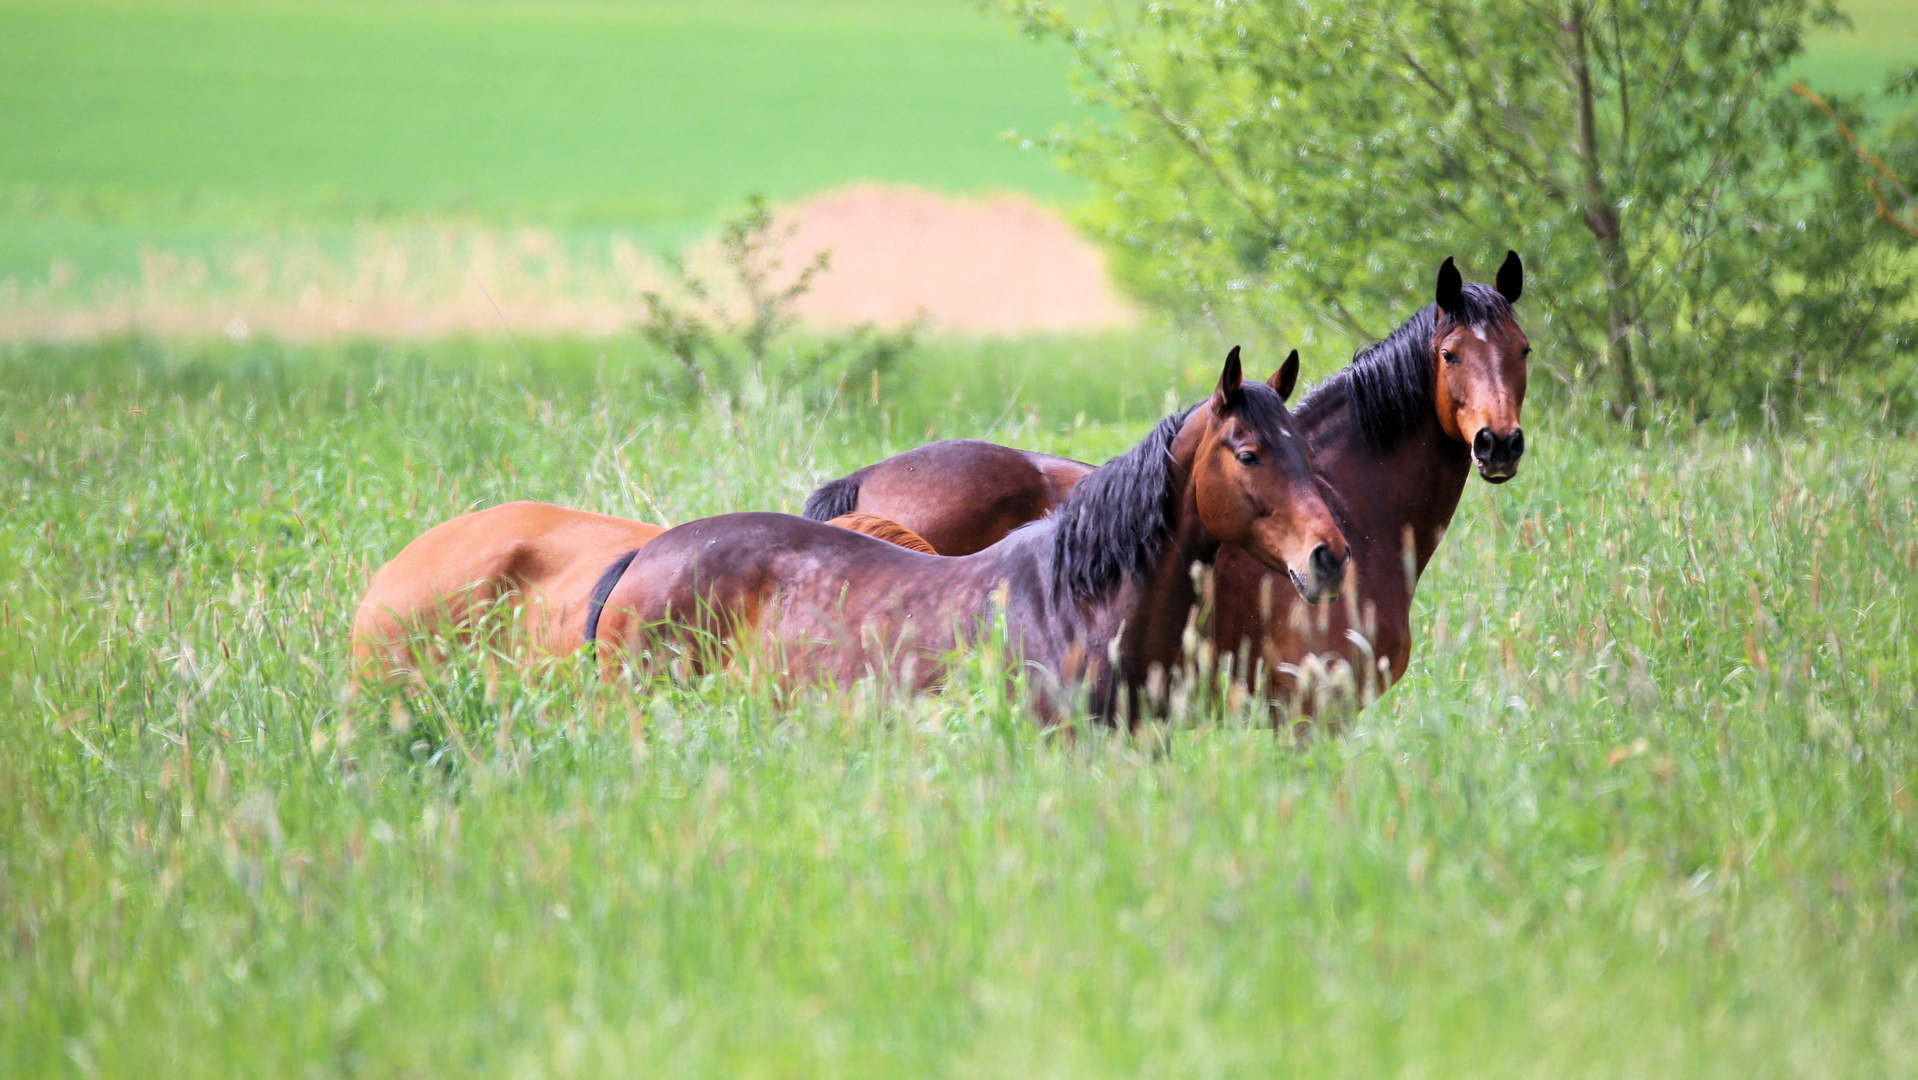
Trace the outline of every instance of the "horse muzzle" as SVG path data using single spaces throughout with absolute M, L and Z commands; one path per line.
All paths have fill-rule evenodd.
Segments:
M 1473 440 L 1472 449 L 1473 459 L 1482 478 L 1494 484 L 1503 483 L 1516 475 L 1525 447 L 1524 436 L 1521 428 L 1515 426 L 1508 433 L 1497 433 L 1488 427 L 1479 429 Z
M 1341 592 L 1344 576 L 1345 558 L 1332 552 L 1328 545 L 1321 543 L 1314 548 L 1306 561 L 1306 569 L 1289 569 L 1290 577 L 1301 596 L 1309 605 L 1336 600 Z

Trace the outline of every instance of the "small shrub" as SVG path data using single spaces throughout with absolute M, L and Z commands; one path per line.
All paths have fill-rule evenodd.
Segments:
M 893 372 L 917 346 L 916 324 L 886 332 L 869 323 L 809 340 L 794 332 L 797 322 L 796 305 L 830 264 L 830 252 L 822 252 L 782 284 L 782 249 L 792 236 L 791 228 L 778 230 L 764 199 L 753 197 L 745 214 L 722 225 L 723 281 L 708 281 L 677 258 L 668 260 L 675 296 L 652 290 L 641 293 L 648 312 L 639 329 L 644 338 L 676 361 L 680 388 L 688 397 L 703 396 L 726 407 L 736 406 L 754 381 L 771 393 L 799 393 L 809 405 L 823 408 L 849 386 L 856 388 Z

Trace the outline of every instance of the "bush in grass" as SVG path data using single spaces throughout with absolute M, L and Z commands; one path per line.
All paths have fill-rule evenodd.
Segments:
M 1878 381 L 1915 340 L 1910 238 L 1875 222 L 1856 157 L 1813 104 L 1791 93 L 1783 76 L 1808 29 L 1842 19 L 1830 0 L 1637 0 L 1629 4 L 1385 0 L 1365 5 L 1304 0 L 1165 0 L 1082 25 L 1046 4 L 1012 2 L 1029 29 L 1063 38 L 1076 50 L 1095 111 L 1060 138 L 1069 160 L 1100 192 L 1094 214 L 1132 287 L 1174 309 L 1244 316 L 1281 329 L 1302 312 L 1355 340 L 1379 337 L 1431 290 L 1433 268 L 1448 254 L 1487 272 L 1508 246 L 1527 259 L 1526 321 L 1548 370 L 1570 379 L 1605 377 L 1613 413 L 1623 416 L 1654 396 L 1710 412 L 1803 401 L 1803 390 L 1852 375 Z
M 722 224 L 720 243 L 726 280 L 709 281 L 676 259 L 668 262 L 676 296 L 652 290 L 641 293 L 648 312 L 639 329 L 645 339 L 677 361 L 683 391 L 732 406 L 753 382 L 772 392 L 800 392 L 810 405 L 823 406 L 848 386 L 856 388 L 893 371 L 915 348 L 918 328 L 910 326 L 886 333 L 869 324 L 806 342 L 795 341 L 796 305 L 830 264 L 830 252 L 821 252 L 787 281 L 780 252 L 791 231 L 779 232 L 764 199 L 754 197 L 745 214 Z

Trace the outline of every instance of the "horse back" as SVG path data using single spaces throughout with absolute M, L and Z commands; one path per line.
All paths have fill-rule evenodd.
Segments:
M 736 513 L 693 521 L 667 531 L 638 552 L 605 602 L 598 635 L 633 657 L 663 643 L 678 655 L 704 641 L 730 656 L 737 644 L 748 639 L 783 649 L 796 677 L 812 675 L 844 684 L 874 669 L 876 654 L 905 640 L 937 647 L 949 643 L 954 622 L 972 612 L 968 598 L 991 591 L 974 580 L 990 571 L 977 560 L 949 559 L 917 551 L 841 527 L 780 513 Z M 702 668 L 726 657 L 707 655 L 696 662 Z
M 893 520 L 928 541 L 941 555 L 971 555 L 993 545 L 1020 526 L 1043 517 L 1057 507 L 1092 467 L 1069 459 L 1023 451 L 980 440 L 956 439 L 937 442 L 891 457 L 857 472 L 856 510 Z

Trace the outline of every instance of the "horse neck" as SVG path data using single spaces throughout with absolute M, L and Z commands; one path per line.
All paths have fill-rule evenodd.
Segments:
M 1324 489 L 1350 542 L 1387 546 L 1398 556 L 1408 527 L 1414 539 L 1416 571 L 1421 575 L 1455 514 L 1471 470 L 1470 447 L 1447 436 L 1434 413 L 1410 425 L 1388 450 L 1380 451 L 1368 445 L 1349 401 L 1304 432 L 1312 445 Z
M 1154 664 L 1168 672 L 1182 659 L 1184 632 L 1197 599 L 1191 568 L 1194 563 L 1212 564 L 1221 544 L 1204 526 L 1198 512 L 1196 492 L 1190 479 L 1209 416 L 1209 406 L 1202 405 L 1193 412 L 1169 449 L 1176 464 L 1172 471 L 1173 497 L 1179 512 L 1148 577 L 1127 581 L 1108 602 L 1116 607 L 1125 627 L 1119 645 L 1120 670 L 1112 673 L 1118 682 L 1135 690 L 1146 683 Z

